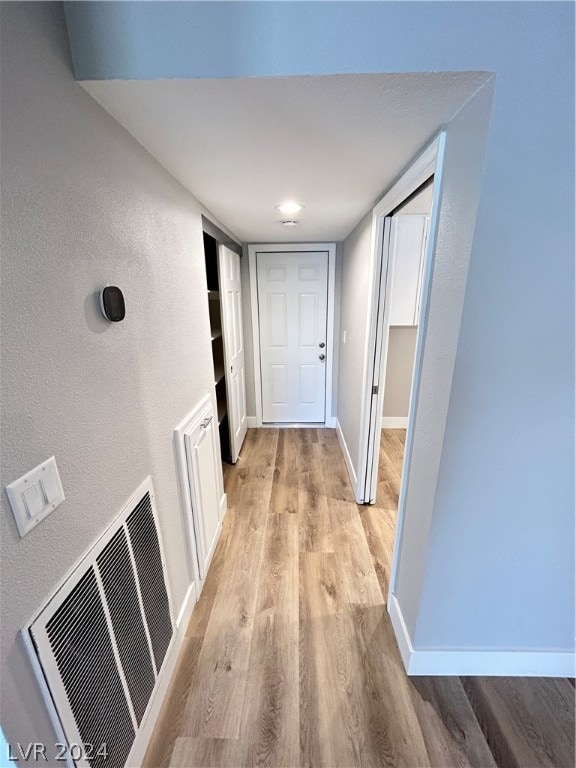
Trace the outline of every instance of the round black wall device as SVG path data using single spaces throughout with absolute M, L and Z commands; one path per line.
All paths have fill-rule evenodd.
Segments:
M 102 313 L 106 319 L 112 322 L 119 322 L 125 318 L 125 304 L 122 292 L 117 286 L 107 286 L 100 292 L 100 305 Z

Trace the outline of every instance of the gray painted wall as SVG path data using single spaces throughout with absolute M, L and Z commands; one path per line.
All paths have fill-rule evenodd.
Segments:
M 417 326 L 393 326 L 389 328 L 388 345 L 388 353 L 386 369 L 383 417 L 407 417 L 410 403 L 410 395 L 413 375 L 414 359 L 416 343 Z
M 150 473 L 155 488 L 176 616 L 189 583 L 173 454 L 173 429 L 211 388 L 213 381 L 201 222 L 202 207 L 137 144 L 72 78 L 62 9 L 57 3 L 2 3 L 2 107 L 2 486 L 55 453 L 67 500 L 24 539 L 20 539 L 3 489 L 1 504 L 1 723 L 10 741 L 55 743 L 45 708 L 18 637 L 19 630 L 36 614 L 69 570 L 109 524 L 141 481 Z M 122 287 L 128 307 L 125 322 L 110 325 L 99 314 L 95 293 L 108 282 Z
M 338 419 L 353 465 L 357 471 L 360 441 L 362 387 L 366 337 L 368 324 L 369 276 L 372 213 L 370 211 L 361 221 L 342 244 L 342 255 L 340 315 L 340 361 L 338 379 L 338 404 L 337 411 Z

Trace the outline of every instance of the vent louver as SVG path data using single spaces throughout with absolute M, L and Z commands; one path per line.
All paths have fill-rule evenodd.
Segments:
M 115 658 L 95 575 L 92 567 L 77 585 L 46 626 L 54 655 L 82 741 L 86 744 L 110 743 L 109 760 L 102 763 L 100 757 L 90 763 L 94 766 L 107 765 L 113 768 L 122 768 L 126 762 L 135 734 Z
M 143 724 L 173 633 L 173 628 L 163 559 L 156 521 L 151 483 L 148 477 L 115 522 L 87 555 L 28 629 L 47 686 L 69 744 L 92 745 L 76 765 L 98 768 L 123 768 L 127 765 L 139 728 Z M 106 754 L 97 750 L 102 744 L 106 745 Z
M 141 590 L 145 613 L 148 623 L 157 670 L 161 668 L 172 634 L 172 629 L 167 591 L 166 590 L 157 533 L 149 495 L 147 494 L 127 520 L 127 527 L 129 532 Z
M 138 598 L 137 589 L 125 532 L 122 527 L 106 547 L 97 560 L 121 663 L 123 668 L 137 723 L 140 724 L 155 683 L 155 675 L 152 665 L 150 651 Z

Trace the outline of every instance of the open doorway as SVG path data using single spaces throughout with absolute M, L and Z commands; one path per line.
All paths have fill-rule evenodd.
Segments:
M 362 436 L 357 493 L 357 501 L 375 503 L 377 494 L 390 496 L 391 508 L 397 511 L 390 522 L 395 531 L 395 541 L 389 580 L 389 610 L 394 607 L 394 592 L 405 517 L 406 495 L 410 473 L 414 431 L 428 318 L 428 302 L 433 271 L 446 134 L 442 133 L 426 148 L 373 210 L 372 223 L 372 238 L 374 274 L 364 398 L 362 413 Z M 399 631 L 393 609 L 391 615 L 397 635 Z
M 388 251 L 389 288 L 384 300 L 389 303 L 388 311 L 383 313 L 381 367 L 384 372 L 383 379 L 380 371 L 382 415 L 379 424 L 376 416 L 376 440 L 374 461 L 367 470 L 377 475 L 368 479 L 371 502 L 381 492 L 391 495 L 397 507 L 416 358 L 416 341 L 421 318 L 423 284 L 434 187 L 434 175 L 432 175 L 388 215 L 386 224 L 389 228 Z
M 382 429 L 401 429 L 405 457 L 409 455 L 411 432 L 410 426 L 417 403 L 420 365 L 424 338 L 426 333 L 426 315 L 434 255 L 445 137 L 443 132 L 417 159 L 374 209 L 373 214 L 374 281 L 371 300 L 372 316 L 368 345 L 369 350 L 362 424 L 361 460 L 357 491 L 357 501 L 374 504 L 377 492 Z
M 402 485 L 407 430 L 416 359 L 416 343 L 421 317 L 424 271 L 430 228 L 430 218 L 434 189 L 434 174 L 389 214 L 390 237 L 388 244 L 388 259 L 391 272 L 390 291 L 386 298 L 390 306 L 386 324 L 382 329 L 382 350 L 384 373 L 382 388 L 382 414 L 379 431 L 377 421 L 375 459 L 371 468 L 375 475 L 370 481 L 373 497 L 385 518 L 385 524 L 389 530 L 396 532 L 400 490 Z

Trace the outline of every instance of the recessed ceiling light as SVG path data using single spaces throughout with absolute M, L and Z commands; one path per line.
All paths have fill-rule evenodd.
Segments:
M 289 227 L 294 227 L 298 225 L 298 222 L 295 220 L 284 220 L 280 223 L 284 226 Z
M 303 205 L 298 203 L 294 201 L 287 201 L 283 203 L 276 206 L 276 208 L 280 213 L 291 215 L 300 212 L 304 207 Z

